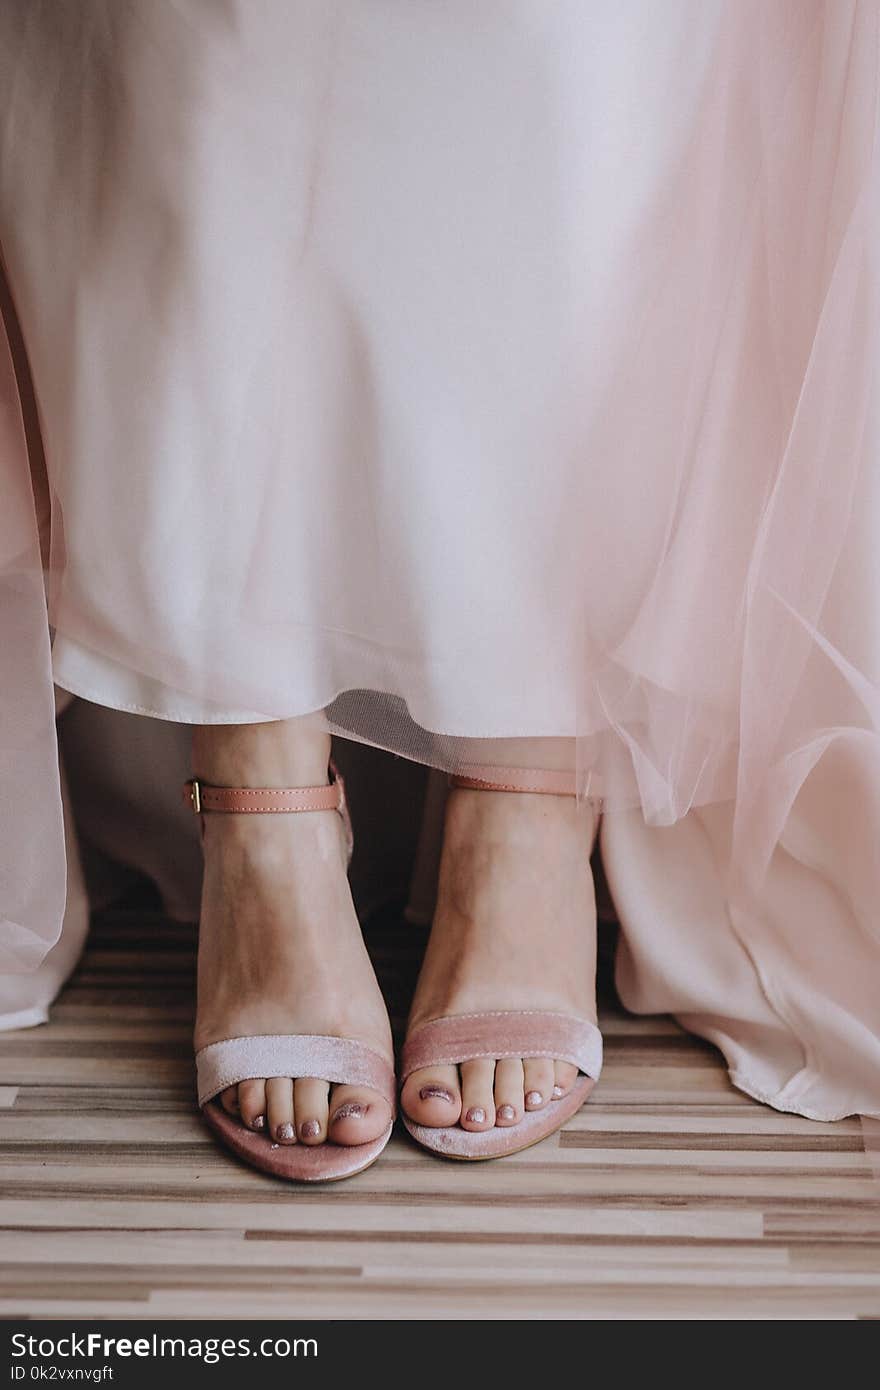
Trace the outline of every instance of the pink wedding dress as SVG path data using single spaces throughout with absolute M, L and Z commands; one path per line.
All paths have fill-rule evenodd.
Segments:
M 669 1011 L 723 1049 L 736 1085 L 772 1105 L 822 1119 L 880 1112 L 880 134 L 880 0 L 369 0 L 5 0 L 0 9 L 0 248 L 38 405 L 45 480 L 25 439 L 12 360 L 0 340 L 0 639 L 4 661 L 0 722 L 0 971 L 34 971 L 58 936 L 66 896 L 52 685 L 102 705 L 178 722 L 249 721 L 315 713 L 334 732 L 441 769 L 542 780 L 561 774 L 602 806 L 601 854 L 623 927 L 617 982 L 631 1009 Z

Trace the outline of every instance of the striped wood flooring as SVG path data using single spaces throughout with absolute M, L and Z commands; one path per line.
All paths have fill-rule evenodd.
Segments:
M 240 1166 L 216 1147 L 194 1112 L 189 1044 L 194 932 L 142 907 L 105 914 L 96 921 L 90 948 L 47 1027 L 2 1035 L 0 1087 L 0 1314 L 45 1317 L 628 1318 L 880 1318 L 880 1206 L 856 1120 L 825 1125 L 768 1110 L 732 1089 L 718 1054 L 663 1018 L 630 1018 L 608 997 L 602 1011 L 608 1061 L 594 1097 L 562 1134 L 516 1157 L 489 1164 L 444 1164 L 396 1136 L 376 1166 L 352 1180 L 321 1189 L 296 1190 Z M 423 933 L 392 915 L 367 933 L 398 1027 L 416 969 Z

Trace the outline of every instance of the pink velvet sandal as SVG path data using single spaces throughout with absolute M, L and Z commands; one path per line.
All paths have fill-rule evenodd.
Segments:
M 421 1025 L 405 1040 L 401 1062 L 401 1087 L 414 1071 L 440 1065 L 456 1065 L 479 1058 L 551 1058 L 577 1066 L 579 1074 L 568 1093 L 538 1110 L 527 1112 L 517 1124 L 478 1132 L 464 1130 L 461 1126 L 433 1127 L 417 1123 L 402 1112 L 403 1123 L 410 1134 L 423 1147 L 441 1155 L 462 1160 L 483 1160 L 516 1153 L 548 1137 L 573 1117 L 587 1099 L 601 1073 L 603 1045 L 601 1032 L 592 1021 L 547 1010 L 499 1010 L 438 1018 Z M 514 786 L 456 774 L 448 777 L 449 785 L 488 790 L 566 792 L 560 788 Z
M 253 1167 L 288 1180 L 311 1182 L 338 1180 L 361 1172 L 376 1160 L 391 1136 L 396 1106 L 394 1066 L 380 1053 L 358 1040 L 309 1034 L 304 1035 L 262 1035 L 227 1038 L 210 1044 L 196 1052 L 198 1102 L 205 1121 L 228 1149 Z M 228 1087 L 247 1079 L 276 1077 L 317 1078 L 333 1083 L 372 1087 L 389 1102 L 393 1120 L 378 1139 L 359 1145 L 338 1145 L 329 1140 L 319 1145 L 281 1145 L 251 1130 L 223 1109 L 217 1097 Z M 342 778 L 333 760 L 329 760 L 330 783 L 314 787 L 262 788 L 219 787 L 192 778 L 184 784 L 184 799 L 201 818 L 206 812 L 274 814 L 326 810 L 336 810 L 343 818 L 348 864 L 353 853 L 353 832 Z

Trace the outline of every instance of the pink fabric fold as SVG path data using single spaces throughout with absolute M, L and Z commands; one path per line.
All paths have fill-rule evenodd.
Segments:
M 46 598 L 35 509 L 21 410 L 10 347 L 0 314 L 0 597 L 0 652 L 2 656 L 2 684 L 0 688 L 0 972 L 34 971 L 58 939 L 66 903 L 66 860 L 55 724 L 55 707 Z

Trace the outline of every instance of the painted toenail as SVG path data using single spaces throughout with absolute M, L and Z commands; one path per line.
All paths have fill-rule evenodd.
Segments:
M 442 1100 L 450 1104 L 454 1104 L 454 1099 L 450 1091 L 438 1085 L 428 1085 L 420 1089 L 419 1095 L 422 1100 L 437 1099 Z
M 340 1119 L 357 1118 L 362 1118 L 366 1113 L 367 1107 L 359 1103 L 353 1102 L 349 1102 L 340 1106 L 335 1112 L 332 1117 L 331 1124 Z
M 466 1118 L 470 1123 L 481 1124 L 485 1122 L 486 1118 L 486 1111 L 481 1107 L 472 1107 L 467 1111 Z
M 253 1129 L 261 1131 L 265 1128 L 266 1119 L 264 1115 L 260 1114 L 253 1118 L 251 1123 Z
M 320 1132 L 320 1125 L 318 1121 L 314 1120 L 309 1120 L 302 1123 L 300 1127 L 300 1133 L 303 1138 L 309 1138 L 316 1137 Z
M 525 1102 L 528 1107 L 540 1107 L 543 1103 L 543 1094 L 534 1090 L 527 1093 L 525 1097 Z
M 564 1088 L 558 1085 L 554 1085 L 553 1092 L 553 1098 L 558 1099 L 562 1097 L 564 1093 Z
M 292 1123 L 286 1122 L 276 1127 L 276 1137 L 280 1140 L 292 1140 L 295 1136 L 294 1129 Z
M 497 1118 L 501 1120 L 508 1121 L 515 1119 L 515 1110 L 513 1106 L 508 1104 L 505 1104 L 497 1108 Z

